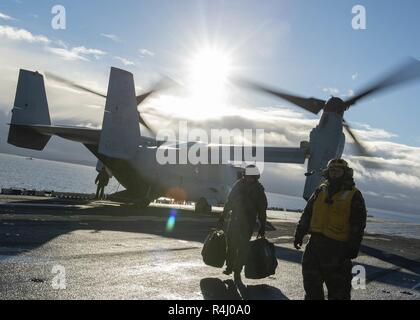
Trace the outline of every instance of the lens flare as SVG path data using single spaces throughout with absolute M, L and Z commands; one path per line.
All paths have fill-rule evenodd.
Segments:
M 175 209 L 171 209 L 170 211 L 168 221 L 167 219 L 166 230 L 167 232 L 171 232 L 174 229 L 176 220 L 177 211 Z

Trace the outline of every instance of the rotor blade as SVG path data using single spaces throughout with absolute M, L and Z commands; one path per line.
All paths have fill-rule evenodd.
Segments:
M 176 86 L 181 86 L 175 81 L 167 76 L 163 76 L 152 88 L 151 90 L 145 93 L 141 94 L 136 97 L 137 105 L 138 106 L 142 103 L 148 98 L 152 95 L 169 88 L 169 87 Z M 139 113 L 139 122 L 154 134 L 155 134 L 154 130 L 148 124 L 142 116 L 140 112 Z
M 155 134 L 154 130 L 150 127 L 141 115 L 139 111 L 139 120 L 140 124 L 141 124 L 147 128 L 151 133 Z
M 281 98 L 306 110 L 314 114 L 318 114 L 324 107 L 326 102 L 327 101 L 314 98 L 306 98 L 298 96 L 282 91 L 272 88 L 262 84 L 256 83 L 246 79 L 241 78 L 237 78 L 235 81 L 238 85 L 244 87 L 268 94 Z
M 137 101 L 137 105 L 139 105 L 151 95 L 156 91 L 154 90 L 152 90 L 148 92 L 137 96 L 136 99 Z
M 106 98 L 106 95 L 102 93 L 98 92 L 94 90 L 78 84 L 74 82 L 61 77 L 48 72 L 45 73 L 46 77 L 47 77 L 57 82 L 60 82 L 70 87 L 93 94 L 99 96 L 103 98 Z
M 363 159 L 358 159 L 359 163 L 360 163 L 366 168 L 380 170 L 386 170 L 386 167 L 385 167 L 370 153 L 367 150 L 354 133 L 349 124 L 343 119 L 343 126 L 347 132 L 352 138 L 355 144 L 357 152 L 359 156 L 366 157 Z
M 143 94 L 136 97 L 137 99 L 137 105 L 139 105 L 145 100 L 152 94 L 156 91 L 154 90 L 152 90 L 148 92 Z M 139 117 L 139 122 L 144 126 L 151 132 L 154 134 L 155 134 L 154 130 L 152 129 L 144 119 L 139 111 L 138 113 Z
M 372 94 L 389 89 L 416 79 L 420 77 L 420 61 L 413 58 L 410 58 L 397 68 L 390 72 L 381 79 L 372 84 L 368 86 L 363 90 L 359 91 L 356 95 L 345 102 L 349 107 L 355 104 L 360 100 Z
M 366 149 L 360 141 L 358 137 L 356 136 L 348 123 L 343 119 L 343 126 L 347 132 L 352 138 L 355 144 L 358 154 L 365 157 L 369 157 L 371 156 L 367 151 Z
M 167 89 L 171 87 L 180 86 L 182 86 L 180 84 L 168 76 L 162 76 L 162 78 L 156 83 L 155 84 L 150 91 L 147 92 L 137 96 L 136 98 L 137 102 L 137 105 L 139 105 L 144 101 L 151 95 Z
M 177 86 L 181 86 L 180 84 L 171 78 L 167 76 L 163 76 L 152 88 L 151 90 L 136 97 L 137 105 L 138 106 L 142 103 L 148 98 L 152 95 L 158 93 L 171 87 Z M 139 122 L 144 126 L 151 132 L 155 134 L 154 130 L 151 127 L 145 120 L 142 116 L 140 112 L 139 113 Z

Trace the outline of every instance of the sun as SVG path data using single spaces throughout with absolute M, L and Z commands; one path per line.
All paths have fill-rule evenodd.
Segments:
M 232 70 L 231 56 L 227 52 L 217 48 L 211 48 L 207 47 L 197 51 L 191 58 L 189 64 L 189 86 L 192 100 L 191 102 L 197 106 L 195 107 L 209 108 L 217 110 L 223 107 L 226 101 L 228 80 Z
M 206 48 L 196 53 L 193 57 L 191 63 L 191 75 L 195 89 L 216 89 L 222 86 L 223 83 L 225 85 L 231 70 L 231 63 L 229 55 L 219 49 Z

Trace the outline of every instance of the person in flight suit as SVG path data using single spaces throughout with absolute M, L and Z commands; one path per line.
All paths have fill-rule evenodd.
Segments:
M 245 170 L 245 175 L 235 183 L 229 195 L 222 215 L 219 221 L 219 225 L 223 225 L 225 219 L 231 214 L 227 228 L 227 248 L 226 267 L 225 274 L 229 275 L 234 271 L 234 279 L 236 283 L 241 283 L 240 275 L 243 267 L 246 262 L 247 253 L 249 248 L 249 242 L 252 236 L 257 217 L 259 221 L 260 225 L 258 237 L 263 237 L 265 233 L 267 201 L 263 186 L 259 183 L 260 173 L 258 169 L 255 165 L 248 165 Z
M 95 199 L 101 200 L 104 199 L 104 191 L 109 182 L 109 176 L 104 166 L 99 173 L 95 180 L 95 184 L 97 184 L 97 190 L 96 194 Z
M 317 300 L 324 299 L 323 283 L 325 283 L 328 290 L 328 299 L 350 300 L 351 296 L 352 265 L 351 260 L 357 257 L 365 229 L 367 216 L 365 204 L 362 194 L 355 186 L 353 178 L 353 171 L 348 165 L 346 161 L 341 159 L 334 159 L 329 162 L 324 174 L 326 180 L 314 193 L 309 200 L 296 229 L 294 244 L 295 248 L 299 250 L 302 245 L 304 236 L 309 233 L 311 236 L 304 253 L 302 263 L 303 282 L 305 291 L 305 300 Z

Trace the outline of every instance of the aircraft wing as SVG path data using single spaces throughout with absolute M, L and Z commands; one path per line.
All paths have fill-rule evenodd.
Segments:
M 198 142 L 178 143 L 169 144 L 162 141 L 157 141 L 151 138 L 143 137 L 142 144 L 152 144 L 160 148 L 172 149 L 178 151 L 183 148 L 195 148 L 198 150 L 207 149 L 208 159 L 209 163 L 226 163 L 226 157 L 230 161 L 234 161 L 239 158 L 241 163 L 243 159 L 251 159 L 246 162 L 287 163 L 292 163 L 303 164 L 307 158 L 308 150 L 304 145 L 298 148 L 282 147 L 234 146 L 236 145 L 209 145 Z M 55 135 L 65 139 L 85 144 L 98 145 L 101 133 L 101 129 L 71 126 L 39 125 L 40 124 L 30 125 L 10 124 L 11 128 L 31 131 L 46 136 L 51 136 Z
M 225 148 L 228 148 L 225 152 L 229 154 L 231 160 L 235 161 L 235 159 L 246 159 L 246 162 L 251 162 L 282 163 L 293 163 L 302 164 L 305 162 L 307 153 L 308 150 L 304 147 L 297 148 L 285 147 L 270 147 L 248 146 L 209 146 L 210 152 L 210 158 L 212 153 L 216 152 L 217 155 L 217 149 L 219 149 L 219 159 Z
M 206 144 L 199 142 L 175 143 L 159 142 L 158 146 L 165 149 L 172 150 L 178 153 L 182 149 L 189 149 L 189 152 L 195 152 L 199 158 L 202 151 L 206 152 L 208 159 L 208 163 L 224 163 L 232 161 L 237 161 L 242 162 L 242 159 L 251 159 L 246 162 L 286 163 L 290 163 L 303 164 L 305 161 L 309 152 L 308 147 L 303 144 L 300 148 L 282 147 L 269 147 L 245 146 Z
M 307 158 L 308 150 L 303 147 L 298 148 L 276 147 L 264 147 L 264 162 L 273 163 L 292 163 L 303 164 Z

